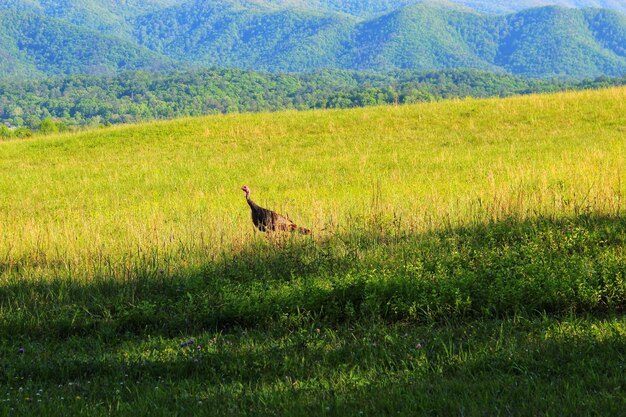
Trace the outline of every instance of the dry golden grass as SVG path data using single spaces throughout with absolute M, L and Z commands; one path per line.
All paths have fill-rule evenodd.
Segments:
M 583 212 L 615 215 L 626 208 L 626 87 L 605 90 L 484 100 L 472 99 L 396 107 L 384 107 L 348 110 L 235 115 L 184 119 L 0 143 L 0 264 L 4 270 L 31 277 L 64 271 L 87 277 L 97 273 L 118 274 L 140 266 L 148 269 L 189 267 L 260 238 L 253 230 L 240 185 L 248 184 L 257 203 L 289 215 L 293 220 L 314 230 L 317 238 L 375 216 L 415 231 L 497 220 L 505 217 L 566 216 Z

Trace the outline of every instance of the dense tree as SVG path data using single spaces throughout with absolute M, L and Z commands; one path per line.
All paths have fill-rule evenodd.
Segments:
M 452 70 L 433 72 L 423 72 L 403 70 L 381 73 L 327 70 L 303 74 L 279 74 L 231 69 L 211 69 L 148 75 L 144 72 L 129 72 L 113 77 L 74 76 L 22 82 L 10 81 L 0 82 L 0 122 L 14 126 L 49 132 L 74 126 L 91 126 L 220 113 L 274 111 L 287 109 L 344 108 L 385 104 L 400 104 L 468 96 L 483 97 L 558 91 L 568 89 L 594 88 L 626 84 L 626 76 L 619 78 L 602 77 L 580 81 L 566 81 L 557 79 L 541 80 L 474 70 Z
M 44 134 L 54 133 L 59 131 L 59 127 L 57 125 L 52 119 L 51 117 L 48 117 L 41 121 L 41 122 L 39 126 L 39 131 Z

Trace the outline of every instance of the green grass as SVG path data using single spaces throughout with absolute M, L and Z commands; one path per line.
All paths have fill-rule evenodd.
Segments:
M 163 415 L 203 414 L 208 415 L 348 415 L 412 414 L 416 413 L 465 415 L 605 415 L 619 415 L 623 405 L 624 343 L 626 324 L 622 318 L 563 317 L 560 321 L 540 315 L 536 318 L 513 317 L 503 320 L 441 325 L 387 324 L 376 322 L 336 327 L 303 326 L 297 330 L 242 330 L 231 332 L 200 332 L 194 335 L 195 345 L 180 348 L 180 342 L 188 339 L 145 335 L 141 338 L 125 336 L 113 341 L 98 337 L 69 339 L 30 345 L 22 356 L 13 355 L 10 371 L 4 378 L 10 381 L 1 401 L 7 412 L 12 408 L 28 415 L 101 414 L 126 415 L 136 414 Z
M 624 380 L 626 357 L 626 187 L 624 183 L 626 88 L 498 100 L 463 100 L 424 105 L 339 111 L 242 115 L 189 119 L 0 143 L 0 415 L 398 415 L 618 415 L 626 404 Z M 250 184 L 255 201 L 289 214 L 294 220 L 314 230 L 313 237 L 266 237 L 253 230 L 240 185 Z

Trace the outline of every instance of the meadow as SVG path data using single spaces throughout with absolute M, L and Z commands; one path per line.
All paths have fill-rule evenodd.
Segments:
M 602 90 L 482 100 L 472 99 L 348 110 L 244 114 L 181 119 L 0 142 L 0 415 L 415 415 L 618 415 L 626 404 L 626 87 Z M 255 202 L 289 215 L 295 222 L 313 230 L 312 236 L 267 236 L 253 229 L 241 186 L 249 185 Z

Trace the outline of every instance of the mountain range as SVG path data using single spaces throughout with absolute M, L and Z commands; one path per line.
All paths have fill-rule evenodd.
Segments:
M 405 0 L 128 0 L 5 0 L 0 5 L 0 77 L 21 79 L 73 74 L 111 74 L 134 69 L 156 70 L 217 66 L 283 72 L 299 72 L 327 68 L 380 71 L 399 69 L 431 70 L 457 68 L 471 68 L 534 77 L 571 77 L 620 76 L 626 73 L 626 7 L 624 1 L 604 0 L 557 1 L 525 0 L 520 1 L 462 0 L 458 2 Z M 560 5 L 524 9 L 525 6 Z M 584 7 L 597 6 L 604 8 L 573 8 L 564 6 Z

